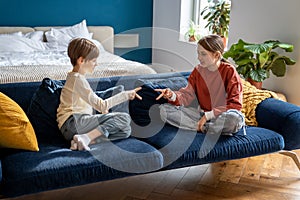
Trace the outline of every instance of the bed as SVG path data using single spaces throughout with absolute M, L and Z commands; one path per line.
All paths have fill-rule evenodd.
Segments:
M 0 27 L 0 83 L 23 82 L 31 82 L 40 81 L 46 77 L 56 80 L 64 80 L 68 71 L 72 69 L 67 53 L 67 46 L 70 39 L 77 37 L 85 37 L 92 40 L 98 47 L 100 51 L 100 55 L 97 61 L 98 65 L 95 69 L 93 74 L 87 75 L 87 78 L 91 78 L 117 76 L 144 74 L 155 74 L 156 72 L 150 67 L 144 64 L 126 59 L 114 54 L 114 31 L 112 27 L 108 26 L 86 26 L 86 21 L 84 20 L 80 23 L 72 26 L 60 27 Z

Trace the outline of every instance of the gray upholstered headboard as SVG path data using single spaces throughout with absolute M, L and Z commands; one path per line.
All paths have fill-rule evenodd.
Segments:
M 93 39 L 95 39 L 102 43 L 102 44 L 107 51 L 111 53 L 115 52 L 114 51 L 114 31 L 112 27 L 108 26 L 88 26 L 88 30 L 92 33 L 93 33 Z M 17 32 L 20 31 L 24 33 L 32 32 L 36 30 L 46 31 L 53 27 L 0 27 L 0 34 Z M 57 26 L 54 28 L 59 28 L 59 26 Z

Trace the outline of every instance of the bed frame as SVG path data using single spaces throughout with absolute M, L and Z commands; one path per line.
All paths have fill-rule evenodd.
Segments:
M 99 41 L 108 52 L 113 53 L 114 53 L 114 31 L 112 27 L 108 26 L 88 26 L 88 28 L 89 32 L 93 33 L 93 39 L 95 39 Z M 0 34 L 11 33 L 21 31 L 22 33 L 26 33 L 36 31 L 46 31 L 51 29 L 52 28 L 59 28 L 64 26 L 42 27 L 10 27 L 6 26 L 4 27 L 0 27 Z

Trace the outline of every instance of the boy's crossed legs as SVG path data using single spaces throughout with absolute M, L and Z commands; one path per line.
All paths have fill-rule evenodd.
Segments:
M 90 150 L 89 145 L 95 143 L 101 142 L 103 137 L 110 140 L 114 140 L 127 138 L 131 135 L 131 130 L 130 124 L 131 118 L 127 113 L 115 112 L 114 113 L 102 114 L 91 115 L 83 114 L 75 114 L 70 117 L 61 128 L 62 135 L 69 141 L 71 141 L 71 150 Z

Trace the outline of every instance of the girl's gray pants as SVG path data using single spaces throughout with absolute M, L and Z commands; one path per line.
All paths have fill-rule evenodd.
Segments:
M 192 107 L 176 106 L 166 103 L 161 105 L 160 106 L 160 114 L 163 121 L 168 123 L 179 128 L 195 131 L 197 131 L 198 126 L 198 122 L 204 114 L 204 112 L 201 112 L 197 109 Z M 221 114 L 216 118 L 209 121 L 204 125 L 204 133 L 216 134 L 229 135 L 233 135 L 239 131 L 243 126 L 244 135 L 246 134 L 245 129 L 245 120 L 243 114 L 239 111 L 235 109 L 230 109 Z

